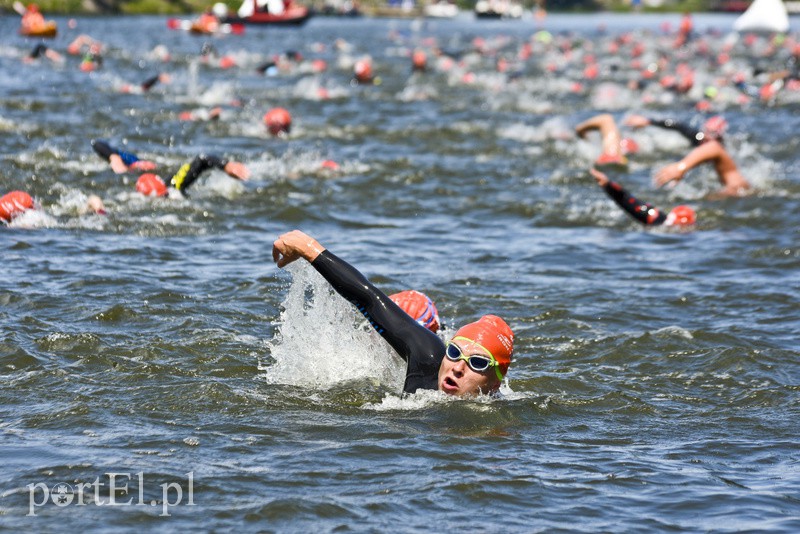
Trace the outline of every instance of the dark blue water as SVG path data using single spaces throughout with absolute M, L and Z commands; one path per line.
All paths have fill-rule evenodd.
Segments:
M 42 206 L 0 230 L 0 459 L 0 525 L 10 530 L 231 530 L 285 532 L 464 530 L 494 532 L 754 531 L 797 532 L 800 527 L 800 459 L 798 455 L 800 294 L 798 143 L 800 93 L 782 89 L 773 99 L 744 101 L 727 80 L 739 71 L 757 85 L 754 69 L 778 70 L 791 55 L 785 41 L 770 53 L 769 37 L 748 43 L 729 34 L 732 16 L 695 16 L 698 40 L 678 51 L 660 24 L 677 25 L 679 16 L 552 16 L 538 26 L 532 20 L 480 23 L 465 15 L 453 21 L 314 19 L 300 29 L 250 28 L 241 36 L 207 39 L 167 30 L 164 17 L 82 18 L 48 44 L 66 56 L 63 64 L 21 61 L 37 42 L 16 36 L 17 18 L 0 20 L 0 192 L 27 190 Z M 305 264 L 280 272 L 271 261 L 271 241 L 289 229 L 303 228 L 389 293 L 413 287 L 433 296 L 448 332 L 486 312 L 503 316 L 516 332 L 515 358 L 502 399 L 453 400 L 428 392 L 401 399 L 402 362 Z M 631 111 L 701 123 L 696 106 L 709 86 L 718 90 L 711 108 L 730 122 L 725 144 L 756 192 L 744 198 L 714 199 L 718 184 L 712 168 L 697 169 L 675 188 L 654 189 L 653 172 L 690 150 L 680 135 L 651 128 L 629 131 L 643 149 L 617 179 L 656 206 L 693 205 L 699 221 L 691 230 L 645 229 L 613 205 L 586 172 L 599 151 L 599 137 L 577 140 L 571 131 L 579 121 L 605 110 L 621 121 Z M 90 138 L 102 138 L 157 162 L 165 178 L 203 150 L 244 162 L 253 173 L 249 182 L 237 182 L 217 170 L 202 177 L 186 199 L 147 199 L 133 191 L 138 173 L 115 174 L 90 148 Z M 697 84 L 686 94 L 670 93 L 654 83 L 636 92 L 625 85 L 640 74 L 625 51 L 606 54 L 608 44 L 630 30 L 645 47 L 644 68 L 662 55 L 695 68 Z M 81 32 L 105 43 L 103 69 L 87 74 L 64 49 Z M 273 106 L 287 107 L 294 117 L 292 133 L 283 139 L 268 136 L 260 119 Z M 256 66 L 287 50 L 299 51 L 305 60 L 271 77 L 256 73 Z M 351 85 L 353 61 L 370 54 L 380 85 Z M 160 71 L 173 77 L 143 95 L 119 91 Z M 417 46 L 430 52 L 431 71 L 412 76 L 409 55 Z M 221 105 L 220 121 L 181 121 L 181 111 L 205 112 Z M 432 60 L 433 41 L 462 60 L 453 67 Z M 598 79 L 583 78 L 584 58 L 589 52 L 601 58 Z M 87 213 L 83 204 L 90 193 L 102 197 L 109 215 Z M 508 57 L 518 78 L 496 72 L 498 56 Z M 207 63 L 197 58 L 206 39 L 219 53 Z M 533 43 L 533 56 L 522 62 L 517 54 L 526 40 Z M 714 57 L 729 44 L 731 62 L 720 67 Z M 222 70 L 217 58 L 229 54 L 239 66 Z M 487 42 L 485 55 L 471 52 L 476 36 Z M 328 71 L 312 73 L 312 59 L 325 59 Z M 319 168 L 325 158 L 341 165 L 336 173 Z M 165 62 L 153 50 L 161 43 L 171 55 Z

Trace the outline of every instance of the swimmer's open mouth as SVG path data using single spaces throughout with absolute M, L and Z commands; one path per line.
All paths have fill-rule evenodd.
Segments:
M 444 381 L 445 385 L 454 388 L 458 387 L 458 384 L 450 377 L 446 377 Z

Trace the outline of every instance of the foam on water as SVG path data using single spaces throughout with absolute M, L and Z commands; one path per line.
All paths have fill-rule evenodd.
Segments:
M 305 261 L 300 260 L 288 267 L 292 280 L 289 290 L 281 305 L 283 309 L 277 322 L 277 332 L 270 344 L 271 361 L 264 368 L 267 383 L 327 389 L 338 384 L 355 381 L 370 381 L 399 392 L 402 388 L 406 365 L 392 350 L 386 342 L 369 327 L 363 325 L 363 319 L 351 304 L 334 292 L 328 283 Z

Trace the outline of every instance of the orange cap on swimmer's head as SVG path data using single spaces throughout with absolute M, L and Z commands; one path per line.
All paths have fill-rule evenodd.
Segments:
M 685 205 L 679 205 L 672 209 L 667 216 L 665 224 L 670 225 L 693 225 L 696 221 L 696 213 L 694 209 Z
M 277 107 L 268 111 L 263 117 L 263 121 L 272 135 L 277 135 L 282 132 L 289 133 L 291 128 L 292 118 L 289 112 L 285 108 Z
M 513 332 L 504 320 L 494 315 L 484 315 L 477 321 L 461 327 L 456 333 L 454 338 L 461 337 L 477 343 L 490 352 L 498 363 L 501 374 L 505 376 L 512 360 L 514 336 Z
M 163 196 L 167 195 L 167 187 L 161 178 L 154 174 L 150 173 L 145 173 L 140 176 L 136 184 L 136 190 L 141 193 L 147 196 Z
M 702 128 L 704 133 L 709 137 L 716 139 L 721 138 L 727 127 L 727 121 L 722 116 L 716 115 L 705 121 Z
M 620 142 L 620 149 L 624 155 L 634 154 L 638 153 L 639 149 L 638 143 L 634 140 L 630 138 L 623 138 Z
M 617 166 L 624 167 L 628 165 L 628 161 L 626 157 L 621 154 L 614 154 L 604 153 L 599 156 L 595 162 L 595 166 Z
M 0 220 L 10 222 L 15 217 L 21 214 L 26 210 L 34 208 L 34 203 L 32 197 L 27 193 L 20 191 L 12 191 L 1 197 L 0 198 Z
M 413 290 L 408 290 L 388 296 L 391 300 L 416 321 L 426 328 L 435 333 L 439 330 L 440 325 L 438 312 L 432 300 L 426 295 L 420 292 Z

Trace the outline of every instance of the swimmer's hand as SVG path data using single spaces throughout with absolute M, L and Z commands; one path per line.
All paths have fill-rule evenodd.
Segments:
M 600 187 L 604 187 L 608 184 L 609 180 L 608 176 L 593 167 L 589 171 L 590 173 L 595 179 Z
M 635 115 L 635 114 L 627 117 L 624 122 L 625 125 L 634 128 L 641 128 L 649 125 L 650 121 L 647 117 L 640 115 Z
M 139 160 L 133 163 L 128 167 L 132 170 L 143 171 L 151 171 L 156 169 L 156 165 L 154 162 L 143 160 Z
M 113 170 L 116 174 L 120 174 L 125 173 L 128 169 L 127 165 L 123 161 L 121 157 L 117 154 L 112 154 L 109 158 L 109 162 Z
M 656 172 L 655 179 L 655 183 L 657 187 L 661 187 L 670 182 L 677 182 L 682 179 L 687 169 L 686 163 L 681 162 L 677 162 L 668 165 Z
M 225 172 L 232 177 L 245 181 L 250 177 L 250 172 L 248 168 L 243 164 L 239 162 L 234 161 L 230 161 L 225 165 L 224 170 Z
M 325 248 L 317 241 L 306 234 L 298 230 L 294 230 L 278 237 L 273 244 L 273 259 L 279 268 L 282 268 L 296 260 L 302 257 L 309 262 L 313 262 Z

